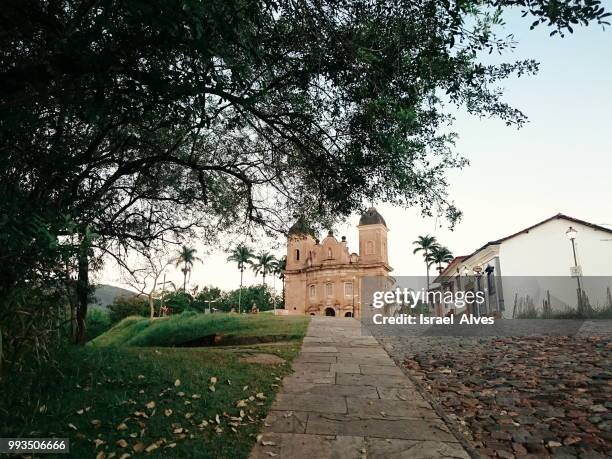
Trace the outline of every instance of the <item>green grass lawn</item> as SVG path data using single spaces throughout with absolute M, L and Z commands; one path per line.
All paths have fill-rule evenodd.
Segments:
M 299 339 L 304 335 L 309 319 L 305 316 L 275 316 L 267 314 L 247 315 L 237 315 L 220 313 L 211 314 L 184 313 L 164 318 L 152 319 L 137 317 L 128 317 L 120 322 L 108 331 L 91 341 L 91 345 L 96 346 L 174 346 L 203 337 L 213 335 L 224 335 L 224 341 L 228 342 L 251 339 L 268 342 Z
M 196 348 L 101 346 L 104 342 L 115 342 L 107 336 L 93 346 L 67 349 L 56 364 L 34 373 L 6 379 L 0 387 L 0 431 L 4 437 L 69 437 L 71 442 L 71 458 L 103 458 L 135 456 L 162 457 L 247 458 L 283 376 L 290 372 L 290 362 L 297 354 L 309 318 L 257 316 L 247 318 L 237 317 L 235 330 L 230 327 L 226 317 L 218 316 L 218 329 L 247 336 L 249 332 L 241 327 L 245 324 L 253 325 L 253 333 L 293 336 L 293 340 L 262 345 Z M 287 362 L 274 365 L 247 363 L 240 358 L 253 352 L 269 353 L 282 357 Z M 159 334 L 142 334 L 150 325 L 123 342 L 130 345 L 137 336 L 143 343 L 152 336 L 167 336 L 166 324 Z M 142 321 L 127 320 L 108 334 L 125 337 L 119 329 L 140 325 Z M 192 323 L 205 324 L 200 330 L 213 330 L 215 316 L 202 316 L 203 322 L 196 320 Z M 178 327 L 173 318 L 168 323 Z

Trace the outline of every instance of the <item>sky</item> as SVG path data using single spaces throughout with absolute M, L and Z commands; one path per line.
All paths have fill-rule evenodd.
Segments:
M 444 220 L 422 217 L 418 209 L 402 209 L 383 204 L 377 206 L 390 231 L 388 236 L 389 260 L 396 276 L 424 275 L 424 264 L 421 256 L 412 254 L 412 243 L 419 235 L 433 234 L 456 255 L 468 254 L 488 242 L 514 233 L 560 212 L 593 223 L 612 227 L 612 27 L 605 30 L 596 25 L 586 28 L 576 28 L 573 35 L 549 37 L 550 30 L 543 26 L 529 31 L 530 22 L 514 12 L 505 16 L 507 32 L 514 34 L 518 44 L 513 53 L 505 54 L 503 60 L 534 58 L 541 64 L 538 75 L 509 79 L 503 82 L 504 99 L 527 115 L 530 121 L 519 130 L 494 119 L 482 119 L 458 112 L 452 129 L 460 135 L 455 150 L 469 159 L 470 165 L 463 169 L 449 172 L 449 196 L 463 212 L 463 218 L 452 232 Z M 192 241 L 203 261 L 194 266 L 190 286 L 212 285 L 227 289 L 238 288 L 239 273 L 235 265 L 226 261 L 228 255 Z M 347 236 L 350 251 L 357 251 L 357 224 L 360 216 L 355 215 L 343 225 L 334 228 L 336 236 Z M 97 278 L 98 282 L 127 287 L 113 262 L 109 261 Z M 178 269 L 169 269 L 168 278 L 182 285 L 182 275 Z M 245 272 L 245 285 L 261 282 L 251 272 Z M 278 256 L 283 255 L 283 241 L 279 239 L 280 249 L 270 250 Z M 261 243 L 257 250 L 270 249 L 267 243 Z

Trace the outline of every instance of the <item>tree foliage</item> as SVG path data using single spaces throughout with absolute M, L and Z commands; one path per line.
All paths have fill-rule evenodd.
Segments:
M 445 212 L 452 223 L 461 215 L 446 195 L 445 171 L 467 164 L 453 149 L 454 134 L 446 132 L 452 119 L 445 103 L 455 104 L 478 116 L 497 116 L 510 125 L 522 125 L 526 116 L 503 101 L 497 83 L 510 76 L 534 72 L 538 65 L 530 60 L 488 66 L 479 61 L 481 51 L 505 50 L 512 39 L 495 35 L 503 9 L 522 8 L 534 21 L 533 26 L 548 22 L 553 32 L 571 32 L 576 24 L 604 23 L 607 15 L 598 0 L 311 0 L 299 1 L 199 0 L 61 1 L 7 0 L 0 12 L 0 175 L 0 307 L 13 305 L 29 285 L 78 273 L 79 306 L 76 317 L 84 319 L 88 271 L 102 254 L 120 258 L 129 250 L 145 250 L 152 242 L 176 239 L 197 227 L 206 240 L 225 230 L 249 231 L 251 226 L 282 231 L 293 217 L 300 214 L 325 224 L 363 208 L 364 203 L 383 201 L 403 206 L 420 205 L 424 213 Z

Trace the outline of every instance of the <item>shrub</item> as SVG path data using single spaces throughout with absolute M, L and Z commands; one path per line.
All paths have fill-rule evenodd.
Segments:
M 86 320 L 86 326 L 87 336 L 88 340 L 92 340 L 103 333 L 109 329 L 111 325 L 111 321 L 109 313 L 105 310 L 101 308 L 91 308 L 88 312 Z
M 172 292 L 166 294 L 164 298 L 164 303 L 167 307 L 171 309 L 172 314 L 179 314 L 185 311 L 191 307 L 193 300 L 191 295 L 182 291 L 178 291 Z
M 233 290 L 225 294 L 220 302 L 213 305 L 213 306 L 222 310 L 228 312 L 233 308 L 238 309 L 238 300 L 240 295 L 242 311 L 250 311 L 254 303 L 260 311 L 270 310 L 274 308 L 274 296 L 272 291 L 269 287 L 261 285 L 253 286 L 243 287 L 241 294 L 239 289 Z M 281 298 L 276 297 L 276 307 L 280 309 L 282 302 Z
M 109 317 L 112 324 L 118 322 L 124 318 L 130 316 L 140 316 L 147 317 L 149 314 L 149 306 L 147 301 L 145 298 L 133 296 L 128 298 L 122 297 L 116 298 L 112 304 L 108 306 L 109 312 Z

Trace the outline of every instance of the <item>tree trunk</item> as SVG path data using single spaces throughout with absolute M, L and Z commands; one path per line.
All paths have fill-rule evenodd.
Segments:
M 87 312 L 89 292 L 89 281 L 88 277 L 89 271 L 89 261 L 88 256 L 89 248 L 86 234 L 82 240 L 78 256 L 78 274 L 76 290 L 77 302 L 77 309 L 76 317 L 77 327 L 75 340 L 77 344 L 85 344 L 86 340 L 86 334 L 85 323 Z
M 153 319 L 154 317 L 155 311 L 154 306 L 153 295 L 151 292 L 148 296 L 149 305 L 150 309 L 150 318 Z
M 185 263 L 183 271 L 184 275 L 184 287 L 183 289 L 185 293 L 186 291 L 187 273 L 187 264 Z
M 244 268 L 241 268 L 240 273 L 241 273 L 240 278 L 239 300 L 238 308 L 238 312 L 240 315 L 241 309 L 241 299 L 243 280 L 243 274 Z

